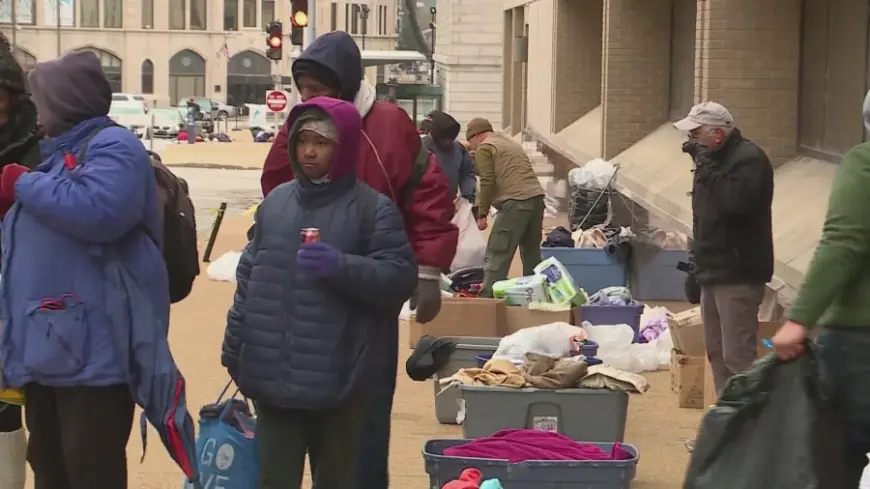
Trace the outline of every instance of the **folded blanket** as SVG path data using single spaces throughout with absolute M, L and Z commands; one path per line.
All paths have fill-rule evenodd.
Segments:
M 578 442 L 558 433 L 524 429 L 501 430 L 489 437 L 480 438 L 470 442 L 445 449 L 443 455 L 455 457 L 506 460 L 510 463 L 517 463 L 529 460 L 558 461 L 585 461 L 630 460 L 633 456 L 621 447 L 620 443 L 615 443 L 609 453 L 592 444 Z

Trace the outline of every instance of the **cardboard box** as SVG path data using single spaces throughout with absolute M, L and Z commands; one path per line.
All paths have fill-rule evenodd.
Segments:
M 687 301 L 644 301 L 645 305 L 651 308 L 658 307 L 664 307 L 668 309 L 672 314 L 680 313 L 699 306 L 694 305 Z
M 425 324 L 417 323 L 412 315 L 409 324 L 409 347 L 414 348 L 421 336 L 448 337 L 464 336 L 479 337 L 504 337 L 505 323 L 505 305 L 503 300 L 493 299 L 465 298 L 451 298 L 445 297 L 442 301 L 441 309 L 437 317 L 432 321 Z
M 704 339 L 704 331 L 700 307 L 696 307 L 679 313 L 669 315 L 668 320 L 668 324 L 675 351 L 676 350 L 690 357 L 702 357 L 706 355 Z
M 530 310 L 528 306 L 505 306 L 505 324 L 504 335 L 508 335 L 523 329 L 556 322 L 562 322 L 572 324 L 573 318 L 573 310 L 553 312 L 547 311 Z
M 677 405 L 681 408 L 701 408 L 705 406 L 704 400 L 705 390 L 705 358 L 687 356 L 672 349 L 670 366 L 671 390 L 677 394 Z
M 758 343 L 756 347 L 756 357 L 759 358 L 772 351 L 762 344 L 763 340 L 771 338 L 783 323 L 778 322 L 759 322 L 758 333 L 757 332 Z M 719 394 L 716 392 L 710 362 L 705 358 L 705 382 L 704 405 L 707 406 L 714 404 L 717 400 Z

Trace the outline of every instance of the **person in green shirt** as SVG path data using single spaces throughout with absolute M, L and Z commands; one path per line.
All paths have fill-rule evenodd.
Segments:
M 848 487 L 857 488 L 870 451 L 870 212 L 870 141 L 852 148 L 844 155 L 831 189 L 826 217 L 821 238 L 809 267 L 802 287 L 785 323 L 771 340 L 780 359 L 787 361 L 803 354 L 812 328 L 821 327 L 818 342 L 822 347 L 820 351 L 846 424 L 845 462 L 848 466 Z M 870 131 L 870 91 L 864 101 L 864 124 Z

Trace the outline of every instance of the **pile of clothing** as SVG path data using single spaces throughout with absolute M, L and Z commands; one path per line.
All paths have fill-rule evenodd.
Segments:
M 540 461 L 616 461 L 633 459 L 634 455 L 622 448 L 619 442 L 614 443 L 609 453 L 604 451 L 597 445 L 575 441 L 559 433 L 529 429 L 508 429 L 499 431 L 488 437 L 481 438 L 445 449 L 444 455 L 454 457 L 505 460 L 513 464 L 529 460 Z
M 445 389 L 460 385 L 550 389 L 583 388 L 602 388 L 633 393 L 642 393 L 649 389 L 649 384 L 642 376 L 619 370 L 606 365 L 588 366 L 582 356 L 562 358 L 553 358 L 531 352 L 526 354 L 526 362 L 519 366 L 506 359 L 491 359 L 481 368 L 473 368 L 461 369 L 453 375 L 439 380 L 440 385 Z

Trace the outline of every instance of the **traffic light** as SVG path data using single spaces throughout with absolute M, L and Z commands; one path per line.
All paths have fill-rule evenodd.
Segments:
M 274 21 L 268 24 L 267 29 L 267 44 L 266 55 L 268 59 L 278 61 L 283 58 L 283 26 L 281 22 Z
M 291 7 L 291 45 L 298 46 L 303 46 L 304 31 L 308 24 L 308 0 L 292 0 Z

